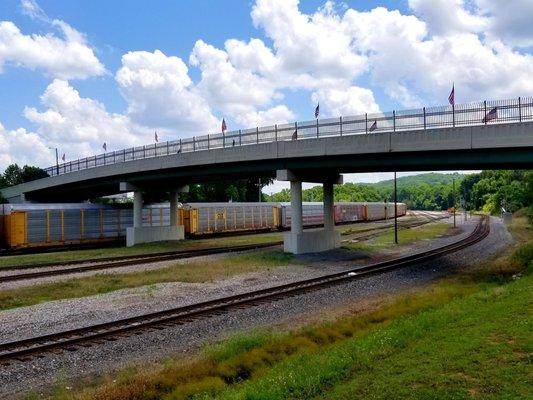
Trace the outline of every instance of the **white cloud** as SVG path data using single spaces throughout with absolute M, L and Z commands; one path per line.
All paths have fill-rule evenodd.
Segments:
M 533 46 L 533 5 L 531 0 L 507 0 L 503 5 L 501 0 L 475 0 L 478 7 L 481 13 L 488 16 L 487 35 L 494 39 L 498 39 L 514 46 L 529 47 Z
M 38 4 L 35 0 L 21 0 L 21 7 L 23 14 L 27 15 L 31 18 L 45 21 L 49 20 L 47 15 Z
M 313 100 L 327 106 L 331 116 L 341 116 L 358 115 L 366 113 L 375 113 L 380 111 L 379 107 L 375 101 L 372 91 L 368 89 L 354 86 L 351 86 L 346 89 L 340 89 L 328 88 L 320 90 L 313 95 Z
M 339 85 L 348 83 L 365 72 L 367 66 L 365 58 L 353 50 L 352 38 L 346 34 L 346 27 L 343 23 L 342 18 L 333 11 L 333 2 L 326 2 L 324 6 L 312 15 L 302 14 L 298 8 L 299 0 L 287 0 L 283 1 L 269 0 L 258 0 L 251 11 L 252 19 L 256 27 L 262 28 L 272 41 L 278 60 L 280 77 L 285 80 L 284 84 L 289 85 L 293 84 L 298 87 L 314 88 L 326 85 Z
M 52 164 L 54 156 L 40 136 L 33 132 L 29 132 L 22 128 L 14 130 L 6 130 L 0 122 L 0 170 L 4 170 L 9 164 L 18 163 L 20 166 L 25 165 L 38 165 L 42 167 L 46 167 Z
M 284 124 L 295 120 L 295 114 L 284 105 L 279 105 L 269 109 L 258 111 L 252 108 L 240 110 L 235 116 L 235 120 L 242 126 L 250 128 L 255 127 L 268 126 L 276 124 Z
M 410 8 L 426 22 L 431 33 L 437 35 L 444 35 L 448 34 L 469 32 L 474 33 L 481 32 L 486 29 L 489 19 L 479 14 L 479 10 L 476 8 L 470 11 L 466 9 L 464 0 L 410 0 L 408 2 Z
M 253 72 L 253 68 L 238 68 L 233 64 L 227 52 L 199 40 L 195 44 L 190 57 L 191 64 L 200 68 L 202 77 L 198 87 L 211 104 L 224 112 L 235 114 L 241 105 L 252 106 L 263 106 L 268 104 L 272 98 L 277 96 L 273 82 Z M 233 41 L 229 42 L 234 54 L 239 53 L 235 47 L 240 47 L 240 54 L 237 54 L 237 59 L 240 64 L 244 64 L 244 46 Z M 258 51 L 263 52 L 262 47 L 257 47 Z M 257 53 L 253 57 L 258 61 Z M 255 69 L 259 69 L 262 65 L 258 65 Z M 251 51 L 247 56 L 251 57 Z
M 24 35 L 12 21 L 0 21 L 0 73 L 4 65 L 9 64 L 20 66 L 34 70 L 38 69 L 51 76 L 64 79 L 85 78 L 104 74 L 105 69 L 86 42 L 82 35 L 63 21 L 56 20 L 52 23 L 62 31 L 63 39 L 52 34 L 42 35 Z
M 66 81 L 55 79 L 47 88 L 41 98 L 41 102 L 45 108 L 44 112 L 28 106 L 24 111 L 24 116 L 30 121 L 36 124 L 38 133 L 42 139 L 52 147 L 58 147 L 71 159 L 101 153 L 103 142 L 107 142 L 109 151 L 141 144 L 151 141 L 153 133 L 132 123 L 127 116 L 107 112 L 102 104 L 94 100 L 81 97 L 78 92 Z
M 168 56 L 156 49 L 153 53 L 143 51 L 129 52 L 122 57 L 122 67 L 116 72 L 116 80 L 123 96 L 128 103 L 128 114 L 134 122 L 153 128 L 166 128 L 173 131 L 179 136 L 194 133 L 205 133 L 218 129 L 218 120 L 213 116 L 209 103 L 201 96 L 188 75 L 188 68 L 180 58 L 173 56 Z

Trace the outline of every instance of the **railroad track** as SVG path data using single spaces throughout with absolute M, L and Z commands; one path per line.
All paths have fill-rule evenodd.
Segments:
M 31 338 L 0 344 L 0 364 L 6 365 L 16 361 L 27 361 L 36 356 L 41 356 L 45 353 L 66 350 L 74 351 L 81 346 L 86 347 L 112 340 L 117 340 L 118 337 L 141 333 L 147 330 L 164 329 L 168 326 L 185 323 L 197 319 L 228 312 L 232 309 L 252 306 L 320 289 L 423 262 L 466 248 L 484 239 L 490 233 L 490 223 L 488 217 L 482 216 L 474 231 L 467 237 L 448 245 L 425 252 L 417 253 L 412 255 L 348 270 L 319 277 L 221 298 L 185 306 L 99 324 Z
M 342 235 L 346 237 L 341 242 L 348 242 L 355 239 L 357 240 L 362 239 L 367 240 L 375 237 L 381 234 L 383 230 L 390 229 L 394 224 L 394 219 L 392 218 L 390 223 L 388 222 L 384 225 L 377 227 L 362 230 Z M 430 223 L 449 218 L 449 215 L 436 216 L 429 213 L 422 212 L 418 212 L 415 215 L 417 218 L 415 221 L 404 221 L 398 222 L 398 228 L 413 228 L 424 225 Z M 419 215 L 427 219 L 419 221 L 418 217 Z
M 27 272 L 23 272 L 14 274 L 0 275 L 0 284 L 10 282 L 63 275 L 103 270 L 121 267 L 138 265 L 147 263 L 183 259 L 201 256 L 260 249 L 281 245 L 283 241 L 277 241 L 268 243 L 247 245 L 215 247 L 203 249 L 174 251 L 152 254 L 145 254 L 121 256 L 83 260 L 68 261 L 60 263 L 43 263 L 35 265 L 30 264 L 11 267 L 0 268 L 0 273 L 11 271 L 23 271 L 29 269 L 34 269 L 49 268 L 57 266 L 73 266 L 66 268 L 58 268 L 41 271 Z M 368 239 L 378 234 L 384 229 L 390 228 L 390 224 L 388 225 L 358 232 L 348 236 L 357 235 L 357 238 L 363 238 Z M 434 221 L 440 218 L 430 217 L 425 216 L 429 220 L 409 222 L 400 224 L 402 228 L 409 228 L 423 225 Z M 375 231 L 379 231 L 376 234 L 370 233 Z
M 79 261 L 73 261 L 61 263 L 61 265 L 89 264 L 91 265 L 81 265 L 68 268 L 60 268 L 43 271 L 28 272 L 16 274 L 0 276 L 0 283 L 39 278 L 44 277 L 77 273 L 143 264 L 155 262 L 190 258 L 201 256 L 225 253 L 261 249 L 281 245 L 283 241 L 276 241 L 267 243 L 246 245 L 214 247 L 203 249 L 188 250 L 176 251 L 152 254 L 145 254 L 115 257 L 109 258 Z M 6 271 L 21 270 L 32 268 L 42 268 L 55 266 L 59 263 L 50 263 L 48 264 L 40 264 L 36 266 L 28 265 L 15 267 L 1 268 L 0 272 Z

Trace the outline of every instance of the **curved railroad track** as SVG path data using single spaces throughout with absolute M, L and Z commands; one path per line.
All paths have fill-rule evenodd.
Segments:
M 195 319 L 227 312 L 234 308 L 248 307 L 347 282 L 423 262 L 466 248 L 484 239 L 490 233 L 490 221 L 488 217 L 482 215 L 479 222 L 473 232 L 467 237 L 450 244 L 438 248 L 404 257 L 352 269 L 319 277 L 216 299 L 190 305 L 84 327 L 46 335 L 0 344 L 0 364 L 8 364 L 14 361 L 26 361 L 35 356 L 42 356 L 45 352 L 65 350 L 75 350 L 81 346 L 89 346 L 132 334 L 137 334 L 145 330 L 162 329 L 166 326 L 185 323 Z

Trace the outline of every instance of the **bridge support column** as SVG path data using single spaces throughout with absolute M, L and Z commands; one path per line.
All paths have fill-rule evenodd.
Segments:
M 120 182 L 120 190 L 129 192 L 133 191 L 134 195 L 133 214 L 133 227 L 127 227 L 126 232 L 126 242 L 128 247 L 143 243 L 165 241 L 174 241 L 184 239 L 184 227 L 178 224 L 178 220 L 177 209 L 178 205 L 177 201 L 178 193 L 189 189 L 186 187 L 182 187 L 172 192 L 171 197 L 170 206 L 174 211 L 170 216 L 170 226 L 143 226 L 142 215 L 143 197 L 141 188 L 126 182 Z
M 333 235 L 335 225 L 334 214 L 334 197 L 333 184 L 330 180 L 323 183 L 323 206 L 324 226 L 324 230 L 332 235 Z
M 179 202 L 179 193 L 187 193 L 189 190 L 189 186 L 185 185 L 177 188 L 177 189 L 170 191 L 170 226 L 175 227 L 179 226 L 178 208 Z
M 284 251 L 296 254 L 319 252 L 333 249 L 340 246 L 340 233 L 335 231 L 334 226 L 333 193 L 333 187 L 334 183 L 342 183 L 342 176 L 333 174 L 327 175 L 321 177 L 313 176 L 306 171 L 300 172 L 289 170 L 281 170 L 277 172 L 277 180 L 287 180 L 291 182 L 291 231 L 284 234 Z M 302 185 L 302 181 L 317 182 L 323 183 L 324 187 L 324 228 L 303 230 Z
M 297 235 L 302 234 L 303 230 L 303 215 L 302 192 L 302 181 L 290 181 L 291 199 L 291 234 L 295 234 Z
M 143 197 L 142 193 L 140 190 L 136 190 L 135 192 L 134 190 L 133 213 L 133 227 L 136 228 L 141 228 L 143 224 L 142 223 L 142 215 Z

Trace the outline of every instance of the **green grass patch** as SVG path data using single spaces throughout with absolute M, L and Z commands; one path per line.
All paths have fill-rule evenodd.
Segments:
M 398 246 L 405 246 L 421 240 L 428 240 L 448 234 L 451 228 L 449 223 L 438 222 L 436 223 L 431 223 L 412 228 L 398 228 Z M 352 250 L 369 251 L 371 252 L 381 250 L 395 246 L 393 228 L 390 230 L 367 240 L 361 240 L 357 242 L 351 242 L 343 243 L 343 248 Z
M 96 249 L 61 251 L 0 257 L 0 269 L 5 267 L 36 264 L 44 263 L 72 261 L 120 256 L 125 256 L 149 253 L 156 253 L 183 250 L 192 250 L 212 247 L 233 246 L 241 245 L 260 244 L 279 241 L 283 239 L 282 234 L 278 232 L 271 233 L 237 236 L 217 237 L 206 239 L 191 239 L 180 241 L 141 244 L 130 247 L 112 247 Z
M 263 251 L 226 256 L 203 262 L 192 262 L 178 263 L 161 269 L 119 274 L 98 274 L 86 277 L 25 287 L 2 290 L 0 292 L 0 310 L 36 304 L 49 301 L 87 296 L 105 293 L 121 289 L 147 286 L 147 292 L 155 290 L 152 285 L 164 282 L 207 282 L 230 277 L 236 275 L 255 271 L 268 270 L 282 265 L 299 264 L 292 255 L 279 250 Z

